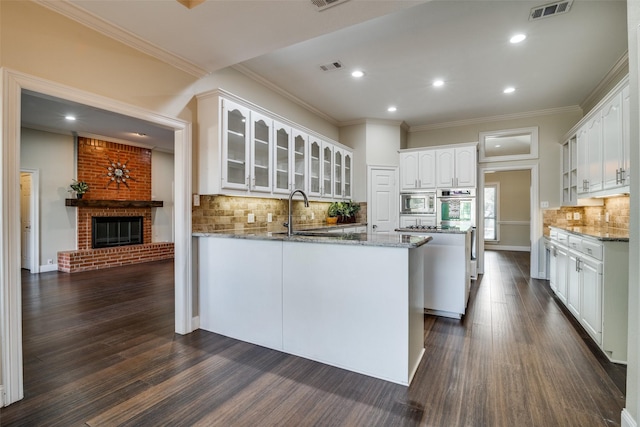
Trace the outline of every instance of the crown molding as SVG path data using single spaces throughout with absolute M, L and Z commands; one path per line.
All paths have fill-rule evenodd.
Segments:
M 410 127 L 409 132 L 417 132 L 448 128 L 493 122 L 541 116 L 577 112 L 582 113 L 582 109 L 576 105 L 571 106 L 538 110 L 519 113 L 482 117 L 471 119 L 439 123 L 434 124 Z
M 334 118 L 307 103 L 294 95 L 254 72 L 250 70 L 246 67 L 240 64 L 236 64 L 230 67 L 241 73 L 294 103 L 300 106 L 314 114 L 322 118 L 335 126 L 339 126 L 339 122 Z
M 351 120 L 349 121 L 339 122 L 337 126 L 341 127 L 364 124 L 378 124 L 383 125 L 396 126 L 401 127 L 406 126 L 406 122 L 399 120 L 377 119 L 367 118 L 363 118 L 359 119 Z
M 32 0 L 36 3 L 46 8 L 64 16 L 123 44 L 142 52 L 185 72 L 195 77 L 200 78 L 205 76 L 210 73 L 203 68 L 185 59 L 151 43 L 130 32 L 103 19 L 71 3 L 67 0 Z
M 602 92 L 606 87 L 610 85 L 624 68 L 629 66 L 629 61 L 628 50 L 621 57 L 612 67 L 599 83 L 580 104 L 580 106 L 584 111 L 584 107 L 590 105 L 595 105 L 602 96 Z

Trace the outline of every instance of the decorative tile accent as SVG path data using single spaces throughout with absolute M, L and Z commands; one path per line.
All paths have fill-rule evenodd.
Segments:
M 204 233 L 226 230 L 242 231 L 253 230 L 278 232 L 287 230 L 282 224 L 287 221 L 288 211 L 288 198 L 280 199 L 245 197 L 200 195 L 200 206 L 192 208 L 192 231 Z M 293 216 L 295 228 L 309 228 L 326 225 L 326 215 L 330 202 L 316 201 L 310 201 L 310 207 L 305 209 L 303 201 L 296 197 L 293 202 Z M 356 218 L 356 222 L 366 222 L 366 203 L 360 203 L 361 209 Z M 252 213 L 255 217 L 255 223 L 247 223 L 248 215 Z M 272 223 L 267 222 L 269 212 L 272 214 Z
M 548 209 L 543 211 L 543 218 L 544 234 L 548 235 L 548 226 L 552 225 L 565 228 L 570 227 L 582 226 L 599 227 L 611 227 L 625 230 L 629 230 L 629 197 L 627 196 L 604 198 L 604 206 L 592 206 L 562 207 L 558 209 Z M 574 220 L 572 214 L 576 212 L 580 213 L 581 220 Z M 605 222 L 605 213 L 609 212 L 609 222 Z M 566 218 L 566 214 L 570 214 L 571 219 Z

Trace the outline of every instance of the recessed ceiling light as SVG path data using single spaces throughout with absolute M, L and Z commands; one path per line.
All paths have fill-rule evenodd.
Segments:
M 142 137 L 147 136 L 145 133 L 138 132 L 134 133 L 138 136 Z
M 495 148 L 499 148 L 502 146 L 500 144 L 496 144 L 495 147 Z
M 438 79 L 433 82 L 433 86 L 438 87 L 440 87 L 444 85 L 444 81 L 440 79 Z
M 503 90 L 503 93 L 508 94 L 515 92 L 515 88 L 513 87 L 508 87 Z
M 392 106 L 388 107 L 387 111 L 389 112 L 393 112 L 397 111 L 397 108 L 395 106 Z
M 526 35 L 524 34 L 515 34 L 517 35 L 513 35 L 510 39 L 510 43 L 515 44 L 519 43 L 525 40 L 526 39 Z
M 351 73 L 352 77 L 356 78 L 360 78 L 364 76 L 365 73 L 363 71 L 359 70 L 356 70 Z
M 66 115 L 65 118 L 66 120 L 71 121 L 75 121 L 76 119 L 76 117 L 72 115 Z

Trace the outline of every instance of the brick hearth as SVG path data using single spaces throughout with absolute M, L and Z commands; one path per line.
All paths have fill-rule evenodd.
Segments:
M 174 243 L 152 243 L 152 207 L 89 207 L 77 206 L 77 212 L 77 250 L 58 252 L 58 270 L 70 273 L 166 259 L 174 257 Z M 151 200 L 151 151 L 143 148 L 86 138 L 78 137 L 78 166 L 77 179 L 88 183 L 90 190 L 84 196 L 83 200 L 116 200 L 120 201 L 137 200 Z M 143 244 L 97 249 L 92 248 L 91 236 L 92 216 L 143 216 Z M 107 167 L 113 162 L 125 163 L 130 171 L 131 179 L 127 181 L 128 186 L 121 183 L 119 187 L 109 179 Z

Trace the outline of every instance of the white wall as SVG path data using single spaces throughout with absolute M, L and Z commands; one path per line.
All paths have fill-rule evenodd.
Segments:
M 71 197 L 68 190 L 73 178 L 75 178 L 74 143 L 74 137 L 22 128 L 21 133 L 21 168 L 35 169 L 39 171 L 40 205 L 39 221 L 40 237 L 40 260 L 42 264 L 47 264 L 47 259 L 52 259 L 54 264 L 57 264 L 57 251 L 77 249 L 77 208 L 65 207 L 64 199 Z
M 151 160 L 152 172 L 152 200 L 163 200 L 163 208 L 152 208 L 152 242 L 174 242 L 174 183 L 173 179 L 174 163 L 174 154 L 153 150 Z
M 367 132 L 365 123 L 361 123 L 342 127 L 341 126 L 339 136 L 342 143 L 352 148 L 354 153 L 353 174 L 353 200 L 359 202 L 367 200 L 367 193 L 366 189 L 367 183 Z

